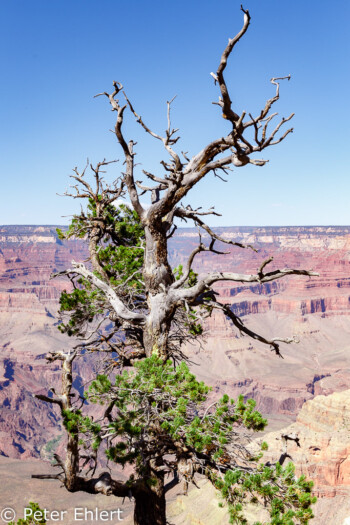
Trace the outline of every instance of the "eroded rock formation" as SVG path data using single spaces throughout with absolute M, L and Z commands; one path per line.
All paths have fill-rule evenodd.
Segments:
M 350 355 L 347 350 L 350 331 L 349 315 L 350 279 L 350 228 L 342 227 L 296 228 L 221 228 L 219 234 L 256 245 L 260 252 L 235 248 L 226 256 L 202 254 L 195 261 L 197 271 L 219 269 L 254 273 L 268 255 L 275 256 L 270 268 L 290 266 L 309 268 L 320 272 L 319 279 L 297 278 L 285 279 L 265 285 L 233 286 L 229 283 L 220 283 L 217 289 L 223 301 L 231 305 L 234 311 L 242 316 L 247 325 L 268 336 L 298 336 L 300 345 L 283 346 L 284 360 L 279 359 L 267 348 L 241 336 L 222 315 L 216 314 L 207 321 L 208 336 L 200 348 L 191 346 L 188 350 L 194 362 L 202 365 L 193 370 L 218 391 L 233 394 L 243 393 L 256 399 L 261 410 L 268 414 L 278 414 L 277 426 L 295 417 L 305 401 L 321 393 L 325 394 L 346 389 L 350 384 Z M 51 273 L 69 266 L 72 259 L 79 261 L 86 259 L 87 253 L 83 241 L 60 242 L 52 226 L 2 226 L 0 230 L 0 434 L 0 453 L 15 458 L 47 456 L 47 443 L 51 452 L 58 443 L 61 430 L 57 415 L 47 406 L 34 400 L 32 393 L 46 393 L 48 388 L 59 381 L 59 370 L 46 366 L 45 355 L 50 349 L 67 346 L 71 342 L 57 331 L 55 318 L 59 295 L 69 284 L 61 279 L 50 280 Z M 170 245 L 171 264 L 184 262 L 186 255 L 197 245 L 198 231 L 180 229 Z M 81 375 L 89 372 L 82 363 Z
M 286 452 L 289 456 L 285 461 L 291 460 L 295 463 L 297 473 L 304 475 L 315 482 L 315 494 L 319 499 L 315 509 L 315 525 L 322 525 L 326 523 L 334 525 L 341 525 L 346 518 L 350 518 L 350 399 L 350 389 L 326 396 L 320 395 L 306 402 L 301 409 L 295 422 L 286 428 L 267 434 L 262 438 L 269 444 L 269 450 L 263 458 L 275 462 L 281 457 L 281 453 Z M 289 436 L 296 439 L 288 439 Z

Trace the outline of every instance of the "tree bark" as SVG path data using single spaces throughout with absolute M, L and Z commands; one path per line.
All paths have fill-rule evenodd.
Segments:
M 173 273 L 168 261 L 167 244 L 167 231 L 168 227 L 166 223 L 163 224 L 160 217 L 156 227 L 154 225 L 154 218 L 151 218 L 153 226 L 145 225 L 145 260 L 144 264 L 143 275 L 146 291 L 149 310 L 143 337 L 146 356 L 150 357 L 153 353 L 165 359 L 168 357 L 168 338 L 172 321 L 174 308 L 170 304 L 166 292 L 166 288 L 171 285 L 174 281 Z
M 77 433 L 73 433 L 67 432 L 68 439 L 66 448 L 67 452 L 64 468 L 65 472 L 65 485 L 68 491 L 71 491 L 75 489 L 77 474 L 79 470 L 79 448 L 78 443 L 79 439 Z M 68 355 L 66 355 L 62 363 L 62 413 L 65 409 L 68 411 L 72 409 L 71 398 L 71 392 L 73 379 L 72 376 L 72 370 L 74 358 Z
M 148 225 L 145 226 L 145 258 L 143 276 L 147 292 L 152 293 L 157 293 L 160 289 L 160 285 L 170 285 L 173 281 L 173 276 L 171 268 L 168 261 L 167 246 L 166 227 L 159 223 L 155 229 L 154 225 L 152 228 Z
M 135 498 L 134 517 L 134 525 L 166 525 L 166 503 L 163 477 L 157 477 L 155 485 L 153 485 L 146 490 L 141 491 L 134 494 Z
M 98 255 L 98 245 L 101 239 L 102 235 L 102 229 L 98 226 L 94 226 L 90 233 L 89 238 L 89 250 L 91 262 L 93 269 L 99 273 L 104 279 L 108 281 L 108 277 L 104 269 L 101 265 Z
M 167 359 L 169 351 L 168 346 L 168 340 L 173 316 L 174 306 L 169 300 L 166 293 L 162 292 L 154 295 L 150 294 L 148 296 L 149 314 L 147 317 L 143 338 L 146 355 L 148 357 L 155 354 L 162 358 Z

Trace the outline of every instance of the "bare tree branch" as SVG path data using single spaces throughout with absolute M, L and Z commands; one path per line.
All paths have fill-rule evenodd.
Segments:
M 242 29 L 239 32 L 233 39 L 229 39 L 229 42 L 223 53 L 221 57 L 220 63 L 216 75 L 216 79 L 219 85 L 222 97 L 219 102 L 219 103 L 222 108 L 222 114 L 223 118 L 230 120 L 234 127 L 239 120 L 239 115 L 232 110 L 232 102 L 230 98 L 226 83 L 223 74 L 226 67 L 228 58 L 230 55 L 234 47 L 240 40 L 247 30 L 250 22 L 250 15 L 248 10 L 244 10 L 241 5 L 241 9 L 244 14 L 244 21 Z
M 137 325 L 144 324 L 146 321 L 146 315 L 134 312 L 128 309 L 117 295 L 112 286 L 106 283 L 99 278 L 86 268 L 84 264 L 72 261 L 72 268 L 54 275 L 61 275 L 76 274 L 81 276 L 86 279 L 104 294 L 109 303 L 116 313 L 119 318 L 133 323 Z
M 134 180 L 134 164 L 133 141 L 131 141 L 127 144 L 122 132 L 123 116 L 127 105 L 120 106 L 118 99 L 116 97 L 124 87 L 118 82 L 114 81 L 113 83 L 114 91 L 111 95 L 106 92 L 95 95 L 97 96 L 106 95 L 112 107 L 112 111 L 117 111 L 117 118 L 115 126 L 115 133 L 119 143 L 123 150 L 125 158 L 127 170 L 125 176 L 125 180 L 131 202 L 135 210 L 142 219 L 144 210 L 140 203 Z
M 300 341 L 294 336 L 291 338 L 285 338 L 277 337 L 270 339 L 268 339 L 258 334 L 245 326 L 242 320 L 231 311 L 230 305 L 222 304 L 217 302 L 215 303 L 209 303 L 216 308 L 222 310 L 224 313 L 233 323 L 239 330 L 253 339 L 265 344 L 271 346 L 272 348 L 279 357 L 283 357 L 280 352 L 279 345 L 278 343 L 284 343 L 286 344 L 297 343 Z
M 208 289 L 213 284 L 216 282 L 225 280 L 229 281 L 250 283 L 255 282 L 263 283 L 272 281 L 290 275 L 320 276 L 317 272 L 304 270 L 285 268 L 286 269 L 272 271 L 264 274 L 260 270 L 260 273 L 251 275 L 228 272 L 213 272 L 199 279 L 197 284 L 190 288 L 186 288 L 174 290 L 175 296 L 180 300 L 186 300 L 191 301 Z
M 173 139 L 172 136 L 177 130 L 170 131 L 170 127 L 166 132 L 166 137 L 162 137 L 154 132 L 145 124 L 140 115 L 137 114 L 132 105 L 130 101 L 126 95 L 124 91 L 123 93 L 131 111 L 134 115 L 137 121 L 143 128 L 143 129 L 153 137 L 159 140 L 163 143 L 165 148 L 171 156 L 175 162 L 176 170 L 181 170 L 182 164 L 178 155 L 172 148 L 171 145 L 176 143 L 178 139 Z M 170 126 L 170 105 L 172 101 L 167 102 L 168 110 L 168 122 Z
M 209 234 L 211 238 L 227 244 L 243 248 L 249 248 L 256 252 L 258 251 L 251 245 L 248 245 L 238 242 L 227 239 L 217 234 L 206 224 L 199 218 L 199 215 L 208 215 L 210 214 L 221 215 L 211 210 L 207 212 L 198 212 L 198 210 L 193 210 L 189 207 L 177 207 L 175 210 L 175 216 L 185 219 L 185 218 L 192 219 L 196 224 L 202 228 Z

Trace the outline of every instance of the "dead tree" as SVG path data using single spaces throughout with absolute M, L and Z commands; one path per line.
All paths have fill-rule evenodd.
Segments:
M 272 110 L 280 95 L 280 82 L 291 77 L 278 77 L 270 79 L 275 91 L 256 117 L 244 111 L 240 114 L 232 103 L 228 86 L 224 76 L 228 60 L 234 48 L 248 29 L 251 17 L 248 11 L 242 8 L 244 19 L 242 28 L 234 38 L 230 39 L 221 57 L 216 73 L 211 74 L 220 91 L 218 104 L 223 118 L 229 123 L 229 133 L 214 139 L 191 158 L 177 150 L 178 130 L 171 126 L 171 101 L 167 102 L 168 125 L 163 135 L 151 130 L 134 107 L 120 82 L 114 81 L 112 93 L 105 92 L 95 96 L 105 96 L 116 116 L 114 132 L 124 157 L 125 170 L 112 186 L 105 184 L 102 175 L 106 160 L 91 168 L 95 181 L 94 186 L 88 182 L 85 171 L 74 170 L 74 191 L 65 193 L 75 198 L 87 199 L 94 211 L 76 216 L 70 235 L 85 235 L 89 244 L 90 264 L 73 261 L 70 268 L 60 273 L 68 276 L 77 290 L 82 281 L 94 292 L 100 324 L 113 322 L 115 327 L 106 334 L 97 329 L 88 335 L 84 322 L 92 315 L 87 304 L 85 318 L 83 308 L 80 327 L 81 346 L 85 349 L 115 352 L 119 355 L 119 363 L 130 366 L 138 359 L 157 355 L 165 362 L 169 357 L 180 361 L 184 356 L 183 344 L 190 336 L 184 327 L 188 326 L 189 319 L 199 319 L 201 310 L 219 309 L 230 319 L 239 331 L 270 346 L 280 356 L 280 343 L 295 343 L 294 337 L 269 339 L 250 330 L 228 307 L 217 300 L 213 285 L 222 280 L 238 283 L 264 283 L 291 275 L 316 276 L 314 271 L 289 268 L 266 270 L 273 258 L 266 259 L 254 273 L 213 272 L 193 278 L 192 265 L 196 255 L 202 251 L 217 252 L 215 244 L 219 242 L 235 246 L 239 249 L 254 249 L 249 246 L 222 237 L 203 221 L 206 216 L 215 213 L 212 209 L 205 211 L 182 205 L 181 201 L 198 182 L 211 172 L 216 175 L 251 164 L 262 167 L 269 161 L 254 157 L 266 149 L 283 141 L 294 128 L 284 128 L 294 115 L 280 119 L 271 130 L 271 124 L 278 114 Z M 124 243 L 132 247 L 132 240 L 126 238 L 109 219 L 114 202 L 124 196 L 129 200 L 142 230 L 142 242 L 137 247 L 143 250 L 143 264 L 123 282 L 118 281 L 119 277 L 111 264 L 101 256 L 106 245 L 118 246 Z M 124 497 L 130 493 L 146 501 L 150 492 L 139 489 L 141 481 L 131 487 L 113 480 L 108 473 L 96 478 L 86 478 L 79 475 L 79 448 L 76 439 L 71 437 L 68 443 L 66 460 L 57 459 L 62 472 L 55 477 L 63 482 L 68 490 L 106 493 Z M 127 113 L 131 114 L 147 134 L 163 144 L 168 159 L 160 161 L 165 174 L 161 177 L 144 170 L 145 177 L 151 181 L 149 185 L 134 179 L 135 141 L 125 135 L 123 125 Z M 175 232 L 177 219 L 190 221 L 211 238 L 206 246 L 200 238 L 199 244 L 190 255 L 181 275 L 176 275 L 168 261 L 168 240 Z M 62 395 L 56 398 L 41 398 L 50 403 L 58 404 L 63 411 L 70 408 L 69 366 L 75 354 L 63 356 L 58 354 L 52 359 L 63 359 L 63 371 L 64 377 Z M 159 479 L 152 492 L 152 505 L 163 505 L 164 489 Z M 146 208 L 139 199 L 145 192 L 151 195 L 151 204 Z M 162 510 L 162 517 L 152 523 L 165 524 Z M 138 517 L 136 523 L 150 523 Z M 131 281 L 137 284 L 129 286 Z
M 272 262 L 271 257 L 263 262 L 255 274 L 247 275 L 230 272 L 214 272 L 200 277 L 195 285 L 189 287 L 187 282 L 195 255 L 202 251 L 215 251 L 214 244 L 218 241 L 246 249 L 251 247 L 222 238 L 203 222 L 203 216 L 212 214 L 214 210 L 204 211 L 181 205 L 181 201 L 196 184 L 209 173 L 219 173 L 231 167 L 241 168 L 248 164 L 263 166 L 269 161 L 255 158 L 253 155 L 281 142 L 294 130 L 290 128 L 279 135 L 281 128 L 292 119 L 294 113 L 280 120 L 271 132 L 268 127 L 278 113 L 271 113 L 271 107 L 279 100 L 280 81 L 288 77 L 272 78 L 271 82 L 275 87 L 275 94 L 265 104 L 258 115 L 254 117 L 250 114 L 248 120 L 245 111 L 239 115 L 233 108 L 228 88 L 224 76 L 228 58 L 249 27 L 251 15 L 244 9 L 244 22 L 241 31 L 229 42 L 222 55 L 216 74 L 212 74 L 221 94 L 217 103 L 221 109 L 223 118 L 231 123 L 229 133 L 212 141 L 190 159 L 177 151 L 175 147 L 179 139 L 171 125 L 170 114 L 171 101 L 167 103 L 168 111 L 168 126 L 163 136 L 152 131 L 136 111 L 127 96 L 120 82 L 113 82 L 114 89 L 112 93 L 105 92 L 96 96 L 106 96 L 112 109 L 116 113 L 115 136 L 123 151 L 126 170 L 112 188 L 102 188 L 100 169 L 108 163 L 103 162 L 93 169 L 96 180 L 96 190 L 86 181 L 85 170 L 80 174 L 75 168 L 76 194 L 66 194 L 78 198 L 90 198 L 96 203 L 96 217 L 89 219 L 88 236 L 92 270 L 81 263 L 74 263 L 64 273 L 74 279 L 81 277 L 88 280 L 101 294 L 122 327 L 126 326 L 128 331 L 142 331 L 140 354 L 150 356 L 154 351 L 166 359 L 169 355 L 169 338 L 175 314 L 179 308 L 197 306 L 210 303 L 213 307 L 224 308 L 214 300 L 212 285 L 221 280 L 243 283 L 264 283 L 290 275 L 317 276 L 313 271 L 286 268 L 265 272 L 266 265 Z M 118 198 L 126 193 L 144 229 L 144 263 L 142 271 L 146 307 L 134 309 L 128 307 L 111 284 L 97 254 L 98 242 L 110 233 L 103 217 L 103 210 Z M 134 178 L 134 141 L 124 136 L 123 125 L 125 114 L 128 108 L 142 128 L 156 140 L 162 142 L 170 158 L 167 162 L 161 161 L 164 171 L 163 178 L 144 171 L 145 175 L 155 184 L 148 188 Z M 190 255 L 183 276 L 177 281 L 168 260 L 168 240 L 174 232 L 176 218 L 185 219 L 209 234 L 211 241 L 208 247 L 201 243 Z M 261 341 L 273 346 L 278 354 L 278 342 L 291 343 L 293 339 L 285 340 L 278 338 L 271 341 L 259 336 L 255 336 Z M 226 313 L 241 331 L 253 336 L 236 317 L 226 309 Z M 140 201 L 140 193 L 152 193 L 152 204 L 146 208 Z

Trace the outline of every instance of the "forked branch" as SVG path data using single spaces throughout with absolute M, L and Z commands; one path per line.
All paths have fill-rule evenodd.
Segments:
M 143 325 L 146 321 L 146 315 L 129 310 L 118 296 L 113 286 L 103 281 L 92 272 L 86 268 L 84 264 L 72 261 L 72 268 L 56 274 L 54 275 L 78 275 L 88 280 L 94 287 L 102 292 L 112 308 L 120 319 L 130 322 L 136 325 Z
M 231 320 L 234 325 L 240 332 L 247 335 L 253 339 L 270 346 L 275 352 L 279 357 L 283 358 L 280 352 L 279 343 L 283 343 L 287 344 L 298 343 L 299 341 L 296 336 L 289 338 L 276 337 L 271 339 L 269 339 L 261 335 L 246 327 L 240 317 L 236 316 L 232 310 L 231 311 L 230 305 L 224 304 L 217 302 L 213 303 L 212 301 L 209 306 L 222 310 L 225 315 Z
M 245 283 L 252 283 L 256 282 L 260 283 L 264 283 L 279 279 L 290 275 L 319 276 L 319 274 L 311 270 L 304 270 L 287 268 L 280 270 L 278 269 L 267 273 L 263 273 L 263 269 L 266 264 L 272 260 L 270 259 L 261 266 L 257 274 L 242 274 L 231 272 L 212 272 L 202 277 L 198 280 L 197 284 L 190 288 L 186 288 L 175 290 L 178 297 L 184 300 L 190 301 L 193 300 L 208 289 L 216 282 L 225 280 L 229 281 Z M 171 290 L 174 286 L 172 284 Z
M 244 10 L 242 5 L 241 8 L 244 14 L 244 19 L 243 26 L 239 33 L 232 39 L 229 39 L 229 42 L 222 55 L 215 79 L 216 79 L 219 85 L 222 97 L 219 101 L 219 104 L 222 108 L 222 114 L 223 118 L 230 120 L 234 128 L 240 120 L 239 114 L 232 110 L 232 102 L 230 98 L 227 86 L 223 74 L 227 64 L 227 61 L 235 45 L 236 45 L 246 32 L 249 26 L 251 17 L 248 10 Z
M 224 243 L 242 248 L 249 248 L 256 252 L 258 251 L 251 245 L 242 243 L 228 239 L 214 232 L 199 216 L 214 214 L 220 216 L 216 211 L 210 210 L 206 212 L 202 212 L 198 210 L 194 210 L 189 206 L 185 207 L 176 207 L 174 215 L 184 220 L 189 219 L 193 220 L 196 225 L 203 229 L 208 233 L 211 238 Z
M 121 106 L 118 99 L 116 98 L 123 88 L 122 84 L 116 81 L 113 82 L 114 89 L 113 93 L 109 94 L 105 92 L 95 95 L 96 97 L 104 95 L 108 98 L 113 110 L 117 112 L 117 118 L 115 126 L 115 133 L 119 143 L 123 149 L 127 171 L 124 175 L 124 180 L 126 184 L 131 202 L 135 210 L 142 219 L 144 213 L 144 209 L 140 203 L 134 179 L 134 164 L 133 141 L 131 140 L 127 143 L 123 134 L 122 128 L 124 116 L 124 112 L 127 106 Z

